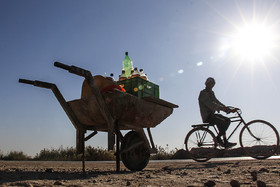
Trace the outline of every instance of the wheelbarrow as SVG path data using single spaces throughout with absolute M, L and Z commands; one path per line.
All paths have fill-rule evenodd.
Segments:
M 143 170 L 149 162 L 150 154 L 158 152 L 154 144 L 150 128 L 155 127 L 172 114 L 174 108 L 177 108 L 178 106 L 169 102 L 151 96 L 139 98 L 128 93 L 117 90 L 101 93 L 95 84 L 94 79 L 90 71 L 74 66 L 69 66 L 59 62 L 55 62 L 54 66 L 67 70 L 71 73 L 84 77 L 92 93 L 89 97 L 70 101 L 66 101 L 55 84 L 36 80 L 35 81 L 23 79 L 19 79 L 20 83 L 30 84 L 39 87 L 51 89 L 62 107 L 76 129 L 76 148 L 77 154 L 82 154 L 82 164 L 83 172 L 85 172 L 85 142 L 97 134 L 99 130 L 108 133 L 108 150 L 116 149 L 116 170 L 120 172 L 120 159 L 126 167 L 131 170 Z M 124 137 L 121 132 L 122 130 L 131 130 Z M 146 135 L 143 128 L 147 128 L 148 138 Z M 92 132 L 89 135 L 85 136 L 88 130 Z

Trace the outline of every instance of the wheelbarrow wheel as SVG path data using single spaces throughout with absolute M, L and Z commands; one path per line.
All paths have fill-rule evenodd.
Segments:
M 149 161 L 150 155 L 150 151 L 148 146 L 140 135 L 135 131 L 129 131 L 124 137 L 121 143 L 121 158 L 124 165 L 129 169 L 133 171 L 139 171 L 145 168 L 147 165 Z

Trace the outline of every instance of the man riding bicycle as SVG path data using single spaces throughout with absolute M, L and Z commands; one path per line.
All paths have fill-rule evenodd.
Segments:
M 210 77 L 206 80 L 205 84 L 206 88 L 200 92 L 199 99 L 198 97 L 199 103 L 200 111 L 203 122 L 204 123 L 216 124 L 219 131 L 218 135 L 217 136 L 217 143 L 226 148 L 228 148 L 232 147 L 236 145 L 236 143 L 232 143 L 227 141 L 226 136 L 226 131 L 228 128 L 230 124 L 230 119 L 220 114 L 214 113 L 216 112 L 220 112 L 221 110 L 227 113 L 234 112 L 236 112 L 237 108 L 231 109 L 222 103 L 216 98 L 213 90 L 212 90 L 215 84 L 215 82 L 214 78 Z M 223 140 L 222 141 L 221 136 L 223 136 Z

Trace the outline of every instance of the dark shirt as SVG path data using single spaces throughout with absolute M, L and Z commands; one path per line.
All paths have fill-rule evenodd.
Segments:
M 215 113 L 216 111 L 218 112 L 223 108 L 221 107 L 226 106 L 220 102 L 215 96 L 214 91 L 210 90 L 207 90 L 205 87 L 205 89 L 201 91 L 198 100 L 199 100 L 199 104 L 201 116 L 204 123 L 206 123 L 209 117 Z

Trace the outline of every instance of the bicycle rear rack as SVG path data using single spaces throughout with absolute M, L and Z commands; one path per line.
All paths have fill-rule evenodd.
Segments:
M 204 123 L 202 124 L 198 124 L 192 125 L 193 128 L 204 127 L 208 127 L 213 126 L 216 124 Z

